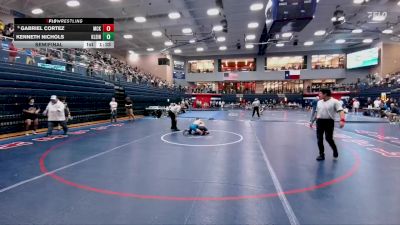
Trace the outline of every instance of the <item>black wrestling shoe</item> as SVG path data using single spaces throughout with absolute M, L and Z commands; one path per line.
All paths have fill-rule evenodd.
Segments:
M 324 156 L 320 156 L 316 158 L 317 161 L 321 161 L 325 160 L 325 157 Z
M 338 151 L 334 151 L 333 156 L 335 161 L 336 160 L 337 160 L 339 156 L 339 155 Z

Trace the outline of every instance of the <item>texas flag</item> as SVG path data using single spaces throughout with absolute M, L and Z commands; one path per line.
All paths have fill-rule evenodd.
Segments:
M 295 80 L 300 79 L 300 70 L 288 70 L 290 71 L 285 71 L 285 79 Z

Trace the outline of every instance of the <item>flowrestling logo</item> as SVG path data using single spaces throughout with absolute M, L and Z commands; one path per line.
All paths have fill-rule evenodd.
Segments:
M 0 145 L 0 150 L 5 150 L 14 148 L 23 146 L 32 145 L 33 145 L 33 142 L 11 142 L 13 143 L 3 144 L 5 145 Z
M 121 127 L 125 124 L 111 124 L 109 125 L 92 128 L 89 130 L 82 130 L 75 131 L 68 133 L 71 135 L 82 135 L 87 133 L 91 131 L 90 130 L 98 131 L 105 130 L 109 128 L 110 127 Z M 35 144 L 32 142 L 13 142 L 11 143 L 0 145 L 0 150 L 5 150 L 20 147 Z M 66 138 L 68 136 L 60 135 L 54 135 L 56 136 L 43 137 L 32 139 L 32 141 L 39 142 L 45 142 L 54 141 L 54 140 Z
M 340 139 L 345 142 L 349 143 L 353 143 L 365 148 L 366 150 L 374 152 L 379 154 L 382 156 L 389 158 L 400 158 L 400 152 L 396 151 L 390 151 L 383 149 L 385 148 L 378 147 L 366 140 L 354 138 L 348 135 L 343 134 L 335 133 L 334 138 Z M 385 141 L 389 144 L 395 144 L 400 145 L 400 141 L 399 138 L 390 136 L 386 136 L 379 134 L 376 132 L 361 130 L 354 130 L 357 134 L 366 136 L 371 138 L 375 138 L 378 141 L 384 142 Z M 309 127 L 309 123 L 296 123 L 299 125 L 303 125 L 307 127 Z M 313 129 L 316 130 L 315 126 Z
M 85 134 L 91 130 L 80 130 L 78 131 L 71 132 L 68 134 L 75 135 L 80 135 Z
M 42 142 L 53 141 L 53 140 L 66 138 L 66 136 L 62 135 L 56 135 L 54 136 L 44 137 L 32 139 L 33 141 Z
M 103 126 L 99 127 L 91 128 L 91 130 L 99 131 L 108 129 L 108 126 Z

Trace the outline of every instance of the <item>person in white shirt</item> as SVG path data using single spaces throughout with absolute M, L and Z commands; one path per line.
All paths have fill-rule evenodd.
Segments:
M 182 108 L 178 105 L 174 103 L 170 103 L 172 104 L 168 107 L 168 114 L 171 119 L 171 130 L 176 131 L 180 131 L 177 127 L 177 116 L 179 113 L 181 109 Z
M 259 98 L 255 98 L 255 99 L 252 104 L 253 110 L 252 117 L 254 117 L 255 113 L 256 111 L 257 113 L 258 118 L 260 118 L 260 104 L 261 104 L 259 100 L 257 99 Z
M 58 99 L 56 95 L 52 95 L 50 99 L 50 101 L 45 110 L 43 114 L 48 117 L 48 131 L 46 136 L 51 136 L 53 131 L 54 127 L 55 126 L 59 124 L 63 127 L 64 135 L 67 135 L 68 131 L 67 123 L 66 122 L 65 109 L 65 105 L 60 101 Z
M 111 102 L 109 103 L 110 107 L 111 115 L 111 123 L 113 123 L 113 120 L 116 124 L 117 122 L 117 112 L 118 104 L 115 100 L 115 98 L 112 98 Z
M 331 89 L 322 89 L 319 94 L 321 101 L 318 101 L 316 114 L 317 122 L 317 136 L 319 151 L 319 157 L 315 160 L 320 161 L 325 160 L 324 148 L 323 139 L 325 133 L 325 138 L 331 147 L 333 151 L 333 156 L 335 160 L 339 156 L 337 147 L 333 139 L 334 127 L 336 113 L 340 113 L 340 128 L 343 128 L 345 124 L 345 115 L 342 106 L 339 101 L 331 97 Z
M 378 97 L 374 102 L 374 108 L 380 108 L 381 102 L 380 98 Z
M 354 97 L 353 102 L 353 111 L 356 115 L 358 113 L 360 106 L 360 102 L 356 99 Z

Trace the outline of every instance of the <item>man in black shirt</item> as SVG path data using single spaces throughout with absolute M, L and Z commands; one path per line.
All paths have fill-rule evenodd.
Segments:
M 129 121 L 133 121 L 135 118 L 133 111 L 133 103 L 131 99 L 129 98 L 131 97 L 126 97 L 125 102 L 126 113 L 128 117 Z
M 38 127 L 38 117 L 40 110 L 39 106 L 36 105 L 35 102 L 34 98 L 29 98 L 29 102 L 23 108 L 23 116 L 25 123 L 25 129 L 27 137 L 29 134 L 29 130 L 33 122 L 33 134 L 36 134 L 36 131 Z

